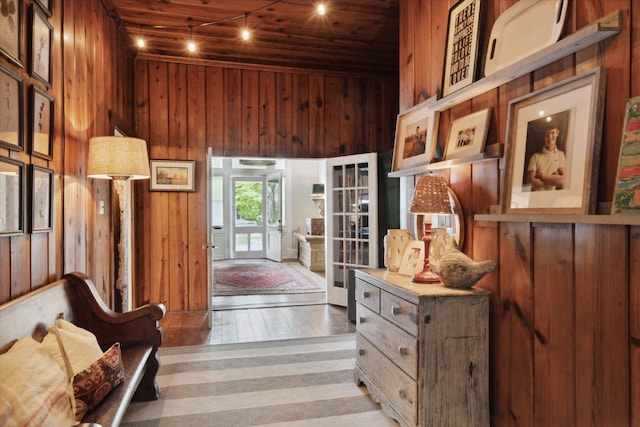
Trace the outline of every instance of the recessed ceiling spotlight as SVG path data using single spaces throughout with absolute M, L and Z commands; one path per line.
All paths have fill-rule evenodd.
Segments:
M 318 15 L 325 15 L 326 11 L 326 5 L 325 7 L 324 3 L 318 3 L 316 8 Z

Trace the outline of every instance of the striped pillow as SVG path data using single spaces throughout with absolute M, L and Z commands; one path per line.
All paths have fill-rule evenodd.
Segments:
M 70 385 L 65 373 L 60 367 L 49 355 L 40 343 L 36 342 L 31 336 L 25 336 L 16 342 L 9 351 L 0 356 L 0 425 L 27 425 L 62 426 L 75 424 L 72 410 Z

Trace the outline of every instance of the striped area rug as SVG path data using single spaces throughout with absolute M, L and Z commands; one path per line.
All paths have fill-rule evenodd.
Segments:
M 157 379 L 163 396 L 157 401 L 131 403 L 122 425 L 141 426 L 233 426 L 356 427 L 398 426 L 396 422 L 382 413 L 379 406 L 369 397 L 366 387 L 357 387 L 352 379 L 355 360 L 355 335 L 350 334 L 326 337 L 219 345 L 161 348 L 159 352 L 161 364 Z

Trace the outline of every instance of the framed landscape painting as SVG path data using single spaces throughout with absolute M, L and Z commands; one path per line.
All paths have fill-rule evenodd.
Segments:
M 182 191 L 191 192 L 195 191 L 195 161 L 165 160 L 151 160 L 150 164 L 151 170 L 150 191 Z

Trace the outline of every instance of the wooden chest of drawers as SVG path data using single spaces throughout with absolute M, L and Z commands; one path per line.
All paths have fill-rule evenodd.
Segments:
M 381 269 L 371 270 L 356 270 L 357 331 L 356 338 L 358 351 L 354 373 L 356 382 L 367 386 L 372 397 L 379 402 L 385 412 L 405 426 L 489 426 L 488 347 L 489 292 L 479 289 L 460 290 L 447 288 L 440 284 L 413 284 L 408 277 Z

